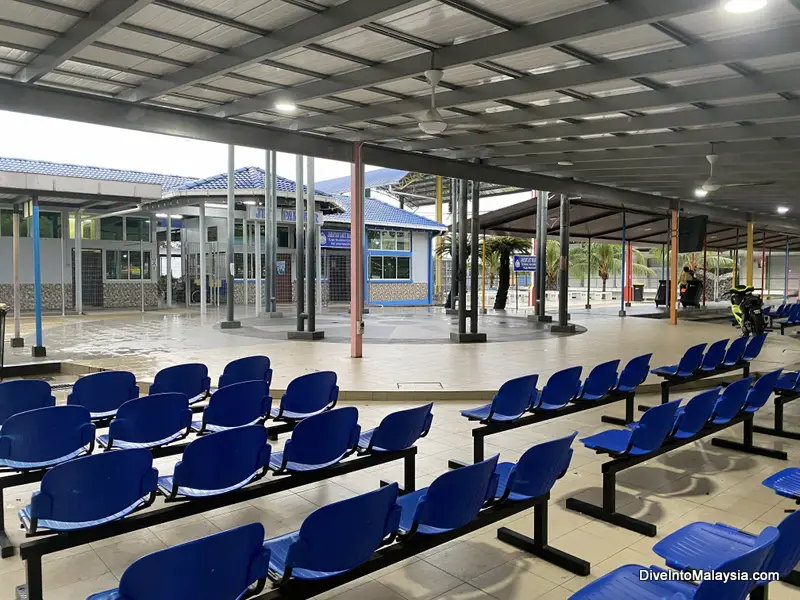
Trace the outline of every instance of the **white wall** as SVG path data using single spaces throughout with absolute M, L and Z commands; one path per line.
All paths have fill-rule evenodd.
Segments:
M 416 282 L 427 283 L 428 279 L 431 256 L 428 246 L 428 232 L 412 232 L 412 280 Z
M 41 264 L 41 282 L 61 284 L 61 239 L 46 238 L 40 240 Z M 19 261 L 20 275 L 20 283 L 34 283 L 33 260 L 33 238 L 20 238 L 20 257 Z M 13 237 L 0 237 L 0 283 L 13 283 Z M 71 251 L 68 245 L 65 261 L 66 269 L 65 278 L 67 282 L 71 282 Z

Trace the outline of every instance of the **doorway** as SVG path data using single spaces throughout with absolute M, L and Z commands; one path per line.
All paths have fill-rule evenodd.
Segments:
M 82 249 L 82 263 L 81 276 L 83 304 L 84 307 L 102 308 L 104 304 L 103 301 L 103 275 L 102 250 L 96 249 Z M 73 307 L 75 304 L 75 292 L 76 288 L 75 269 L 75 252 L 73 248 L 72 253 L 72 293 Z

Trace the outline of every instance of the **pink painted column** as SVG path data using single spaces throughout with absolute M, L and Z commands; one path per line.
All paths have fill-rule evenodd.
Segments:
M 350 288 L 351 304 L 350 308 L 351 318 L 351 358 L 362 358 L 363 336 L 364 270 L 364 169 L 362 147 L 361 141 L 354 144 L 353 161 L 351 168 L 351 187 L 350 191 L 351 205 L 350 243 L 351 265 L 351 284 Z

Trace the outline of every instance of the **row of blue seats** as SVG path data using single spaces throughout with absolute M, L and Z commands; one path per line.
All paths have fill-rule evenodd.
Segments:
M 735 338 L 732 342 L 727 339 L 714 342 L 706 348 L 707 344 L 700 344 L 693 346 L 687 350 L 677 365 L 662 366 L 652 370 L 652 374 L 673 378 L 687 378 L 697 374 L 708 373 L 710 374 L 721 367 L 733 367 L 743 363 L 752 361 L 761 353 L 767 334 L 762 334 L 751 338 L 743 337 Z
M 655 406 L 647 410 L 638 422 L 630 424 L 627 429 L 607 430 L 581 440 L 586 447 L 617 456 L 627 455 L 636 456 L 654 452 L 671 438 L 686 439 L 698 434 L 708 425 L 722 425 L 744 413 L 752 413 L 764 406 L 772 393 L 781 374 L 781 369 L 762 375 L 752 386 L 753 377 L 737 380 L 724 388 L 718 387 L 696 395 L 684 405 L 678 400 Z
M 362 454 L 400 451 L 411 447 L 429 431 L 432 421 L 432 403 L 386 415 L 378 427 L 362 433 L 357 421 L 359 413 L 355 407 L 343 407 L 306 418 L 298 424 L 280 452 L 272 452 L 267 440 L 267 430 L 259 425 L 237 427 L 199 437 L 187 445 L 172 474 L 160 476 L 153 466 L 153 455 L 146 449 L 126 449 L 94 454 L 60 462 L 44 474 L 39 490 L 33 494 L 30 504 L 18 513 L 26 532 L 32 534 L 42 529 L 66 531 L 94 526 L 116 520 L 152 503 L 158 492 L 169 500 L 200 498 L 227 493 L 241 488 L 271 471 L 278 475 L 312 471 L 332 466 L 355 452 Z M 25 417 L 40 411 L 86 411 L 83 407 L 65 406 L 22 413 L 11 419 Z M 41 433 L 46 438 L 51 432 L 57 435 L 63 424 L 53 421 L 53 428 Z M 4 429 L 1 440 L 9 440 Z
M 559 410 L 571 402 L 596 402 L 614 393 L 622 395 L 632 393 L 646 379 L 652 354 L 645 354 L 629 361 L 621 373 L 617 373 L 621 360 L 614 360 L 603 363 L 593 368 L 583 383 L 581 383 L 582 367 L 578 366 L 559 371 L 550 376 L 540 393 L 537 388 L 538 378 L 536 374 L 513 379 L 504 383 L 490 404 L 462 411 L 461 414 L 471 420 L 479 420 L 483 423 L 515 421 L 527 412 Z
M 276 587 L 291 580 L 320 580 L 350 571 L 366 563 L 378 549 L 394 542 L 402 543 L 413 536 L 432 536 L 464 527 L 476 519 L 484 508 L 502 503 L 516 502 L 544 496 L 567 470 L 572 456 L 571 444 L 576 433 L 529 448 L 516 464 L 498 461 L 498 456 L 439 476 L 429 487 L 401 496 L 396 483 L 368 493 L 321 507 L 306 517 L 299 530 L 266 540 L 263 525 L 255 523 L 147 555 L 134 563 L 123 573 L 119 588 L 90 596 L 90 600 L 172 600 L 176 597 L 215 600 L 242 597 L 253 584 L 260 591 L 268 578 Z
M 800 309 L 800 303 L 784 303 L 776 307 L 768 306 L 764 308 L 764 315 L 769 318 L 775 320 L 790 317 Z

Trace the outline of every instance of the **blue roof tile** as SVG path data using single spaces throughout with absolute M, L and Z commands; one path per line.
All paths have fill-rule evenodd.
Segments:
M 45 161 L 0 157 L 0 171 L 16 172 L 69 177 L 75 177 L 134 183 L 153 184 L 161 184 L 164 191 L 168 191 L 196 179 L 196 178 L 98 167 L 57 163 Z
M 365 172 L 365 188 L 372 188 L 390 185 L 398 183 L 409 173 L 408 171 L 388 168 L 381 168 Z M 336 178 L 323 181 L 316 184 L 317 190 L 322 190 L 330 194 L 337 195 L 349 193 L 351 176 Z
M 446 230 L 445 226 L 435 221 L 393 206 L 374 198 L 365 198 L 365 224 L 374 225 L 391 226 L 410 229 L 429 229 L 440 231 Z M 349 223 L 351 218 L 351 205 L 349 196 L 335 196 L 335 202 L 343 209 L 342 213 L 324 216 L 326 221 Z
M 264 189 L 264 170 L 257 167 L 245 167 L 234 170 L 235 189 Z M 176 189 L 177 190 L 227 190 L 227 172 L 202 179 L 190 182 Z M 277 189 L 279 193 L 292 194 L 296 193 L 295 181 L 279 176 L 277 176 Z M 316 188 L 317 195 L 329 196 L 328 194 Z

